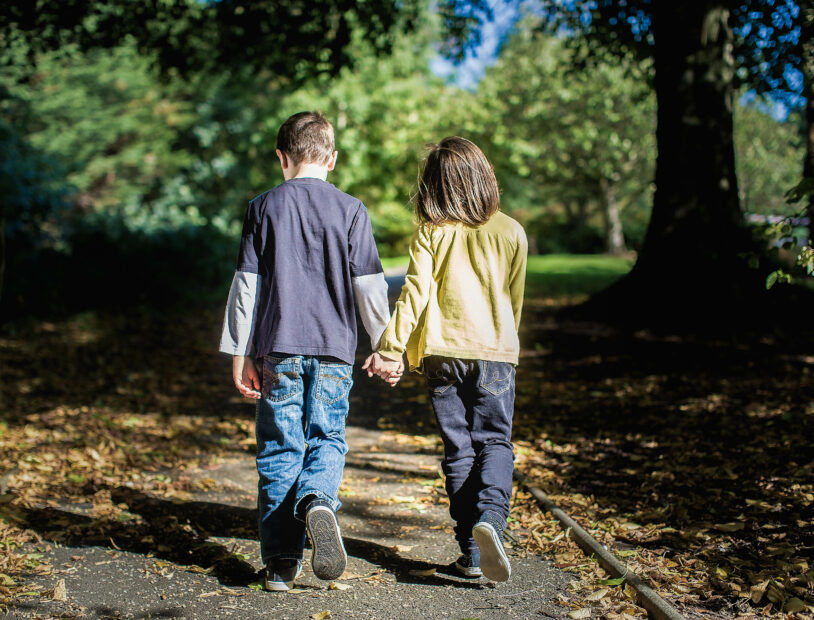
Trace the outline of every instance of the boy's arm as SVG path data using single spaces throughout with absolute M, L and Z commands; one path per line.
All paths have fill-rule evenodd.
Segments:
M 219 350 L 233 356 L 233 380 L 238 390 L 245 396 L 259 399 L 260 379 L 253 361 L 254 353 L 254 330 L 258 297 L 260 287 L 259 260 L 263 245 L 259 201 L 253 201 L 249 206 L 245 217 L 237 266 L 230 290 L 224 318 Z
M 383 332 L 390 318 L 390 314 L 387 294 L 388 287 L 383 273 L 377 273 L 352 278 L 353 289 L 357 307 L 363 324 L 370 338 L 372 350 L 376 350 Z
M 376 247 L 368 214 L 366 208 L 360 203 L 349 231 L 349 260 L 355 301 L 363 324 L 370 338 L 372 350 L 376 350 L 381 336 L 390 318 L 387 293 L 388 288 Z
M 410 248 L 410 262 L 403 287 L 392 317 L 382 336 L 378 352 L 382 356 L 391 360 L 400 360 L 405 350 L 409 339 L 428 303 L 433 275 L 433 258 L 429 234 L 423 225 L 414 234 Z
M 509 278 L 509 285 L 515 321 L 516 330 L 519 329 L 524 295 L 528 249 L 528 243 L 525 233 L 521 230 L 519 236 L 516 250 L 511 264 Z
M 260 280 L 259 274 L 243 271 L 235 271 L 228 299 L 224 319 L 219 351 L 225 353 L 236 356 L 252 356 L 254 352 L 253 335 L 253 330 Z

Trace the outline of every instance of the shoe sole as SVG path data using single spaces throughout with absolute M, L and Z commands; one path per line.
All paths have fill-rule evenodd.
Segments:
M 509 580 L 511 573 L 511 567 L 500 537 L 493 526 L 487 523 L 481 522 L 473 526 L 473 536 L 480 550 L 480 567 L 484 576 L 492 581 L 500 582 Z
M 322 505 L 309 510 L 306 516 L 306 524 L 309 536 L 313 545 L 313 553 L 311 563 L 314 574 L 322 580 L 331 580 L 338 579 L 345 570 L 347 562 L 347 555 L 344 548 L 338 523 L 332 510 Z
M 464 577 L 469 578 L 478 578 L 483 576 L 483 573 L 481 569 L 476 567 L 466 567 L 456 562 L 455 565 L 456 570 Z

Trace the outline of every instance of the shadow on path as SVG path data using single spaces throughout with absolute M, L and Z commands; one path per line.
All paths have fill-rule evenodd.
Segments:
M 208 539 L 212 536 L 257 539 L 257 510 L 219 503 L 160 499 L 128 488 L 118 487 L 110 490 L 113 503 L 126 503 L 133 517 L 125 521 L 103 517 L 93 517 L 57 508 L 35 508 L 19 510 L 16 514 L 45 540 L 73 547 L 112 546 L 119 550 L 152 556 L 187 567 L 201 567 L 192 572 L 205 572 L 217 578 L 221 584 L 229 586 L 246 586 L 262 579 L 262 573 L 248 562 L 221 545 Z M 390 548 L 367 540 L 344 537 L 347 552 L 393 574 L 398 582 L 440 586 L 452 585 L 465 588 L 481 588 L 480 584 L 461 580 L 452 570 L 452 565 L 445 565 L 404 558 Z M 436 572 L 428 575 L 415 574 L 433 568 Z M 449 580 L 441 575 L 455 577 Z

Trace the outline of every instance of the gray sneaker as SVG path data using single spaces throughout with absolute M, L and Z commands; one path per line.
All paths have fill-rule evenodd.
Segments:
M 302 574 L 302 565 L 299 560 L 275 559 L 269 562 L 264 572 L 264 588 L 268 591 L 287 591 L 292 588 L 294 580 Z
M 339 578 L 345 570 L 347 559 L 347 555 L 343 543 L 339 526 L 334 512 L 328 503 L 317 499 L 309 505 L 305 518 L 307 530 L 313 546 L 313 553 L 311 564 L 313 572 L 320 580 L 334 580 Z
M 459 572 L 461 576 L 469 578 L 478 578 L 483 576 L 483 573 L 479 565 L 479 561 L 473 558 L 473 555 L 465 554 L 459 557 L 454 564 L 455 569 Z
M 485 577 L 493 581 L 507 581 L 511 574 L 511 567 L 502 542 L 502 530 L 498 532 L 498 527 L 489 520 L 480 520 L 473 528 L 473 536 L 480 550 L 480 567 Z

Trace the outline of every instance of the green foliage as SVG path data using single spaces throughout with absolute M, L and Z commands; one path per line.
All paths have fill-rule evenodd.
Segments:
M 77 220 L 64 232 L 62 246 L 35 244 L 29 236 L 19 235 L 9 240 L 7 251 L 7 283 L 0 315 L 0 320 L 25 316 L 54 316 L 87 310 L 148 304 L 155 309 L 222 298 L 228 288 L 229 279 L 234 267 L 235 237 L 212 226 L 185 225 L 180 227 L 149 232 L 130 229 L 113 219 L 94 217 Z
M 587 247 L 579 241 L 570 247 L 553 245 L 566 239 L 559 234 L 570 230 L 575 240 L 593 238 L 604 226 L 604 208 L 607 192 L 613 192 L 621 207 L 631 210 L 648 210 L 655 158 L 655 101 L 647 84 L 629 77 L 628 65 L 610 60 L 596 63 L 580 71 L 572 70 L 573 55 L 562 40 L 540 34 L 535 21 L 525 23 L 504 46 L 497 64 L 489 70 L 477 93 L 478 107 L 472 119 L 473 131 L 496 166 L 499 178 L 504 180 L 504 203 L 536 231 L 539 251 L 598 251 L 603 247 Z M 555 234 L 560 240 L 548 239 Z
M 589 254 L 601 253 L 604 249 L 604 241 L 602 232 L 595 227 L 585 222 L 564 219 L 556 214 L 545 211 L 538 216 L 530 220 L 526 225 L 527 235 L 536 241 L 536 251 L 541 254 L 562 254 L 566 253 Z
M 797 212 L 797 218 L 787 217 L 765 227 L 758 233 L 771 244 L 771 257 L 780 266 L 767 276 L 766 285 L 767 290 L 778 283 L 801 283 L 814 287 L 814 226 L 814 218 L 810 209 L 804 208 Z M 810 179 L 805 179 L 786 193 L 786 197 L 790 206 L 802 202 L 808 206 L 814 191 L 814 182 Z M 804 214 L 809 218 L 807 227 L 801 226 Z
M 793 0 L 734 0 L 716 5 L 711 2 L 710 7 L 726 11 L 735 33 L 733 52 L 739 82 L 764 93 L 780 89 L 794 91 L 797 87 L 790 78 L 789 66 L 802 71 L 805 37 L 800 33 L 807 15 L 810 21 L 811 10 L 806 3 Z M 543 29 L 552 34 L 565 30 L 577 35 L 569 38 L 568 44 L 577 50 L 581 64 L 589 64 L 610 54 L 623 59 L 633 57 L 643 59 L 652 57 L 657 41 L 653 26 L 657 2 L 651 0 L 563 0 L 559 2 L 544 3 L 541 12 L 544 18 Z
M 25 58 L 35 62 L 37 54 L 75 46 L 84 51 L 116 48 L 128 35 L 135 41 L 140 51 L 154 58 L 166 75 L 214 75 L 224 72 L 270 70 L 273 74 L 300 83 L 317 73 L 335 74 L 355 60 L 349 50 L 354 34 L 362 30 L 376 53 L 389 52 L 395 36 L 422 26 L 427 7 L 426 0 L 368 0 L 364 2 L 309 2 L 305 0 L 232 0 L 228 2 L 201 2 L 197 0 L 176 0 L 164 2 L 133 2 L 129 0 L 64 0 L 58 3 L 11 1 L 0 4 L 0 60 L 18 62 Z M 442 18 L 447 36 L 446 52 L 460 57 L 478 40 L 477 24 L 492 14 L 484 0 L 439 0 L 434 8 Z
M 125 270 L 151 269 L 161 281 L 160 244 L 191 273 L 205 273 L 204 281 L 220 283 L 232 262 L 246 201 L 283 180 L 274 150 L 277 127 L 288 115 L 306 109 L 321 109 L 335 124 L 340 161 L 328 180 L 368 205 L 382 256 L 404 254 L 414 227 L 410 204 L 425 144 L 453 134 L 469 136 L 481 146 L 495 166 L 503 192 L 503 208 L 526 225 L 534 252 L 601 252 L 608 226 L 606 205 L 609 193 L 619 205 L 628 243 L 639 248 L 648 222 L 655 152 L 653 95 L 644 76 L 650 71 L 647 63 L 595 52 L 593 62 L 575 71 L 582 56 L 561 39 L 542 36 L 540 22 L 526 21 L 503 47 L 497 63 L 474 94 L 443 82 L 427 68 L 455 2 L 442 3 L 440 15 L 431 16 L 417 0 L 400 13 L 404 28 L 385 23 L 396 15 L 388 12 L 377 26 L 368 24 L 370 6 L 347 13 L 349 28 L 336 56 L 319 56 L 285 69 L 292 54 L 279 52 L 257 56 L 274 37 L 300 36 L 286 32 L 272 35 L 215 68 L 212 45 L 225 31 L 234 34 L 233 48 L 254 30 L 240 26 L 268 10 L 272 3 L 218 3 L 217 11 L 233 11 L 226 23 L 214 26 L 201 3 L 163 5 L 132 16 L 135 4 L 113 2 L 84 2 L 79 34 L 66 31 L 74 18 L 45 6 L 37 16 L 20 6 L 7 5 L 0 12 L 11 30 L 0 46 L 7 62 L 0 70 L 5 87 L 0 97 L 0 188 L 4 196 L 5 235 L 9 237 L 9 303 L 17 309 L 33 303 L 65 305 L 60 295 L 88 295 L 81 285 L 69 292 L 57 285 L 46 302 L 23 277 L 28 272 L 52 273 L 64 283 L 74 282 L 70 265 L 82 274 L 96 273 L 90 255 L 77 248 L 83 243 Z M 742 190 L 765 211 L 780 209 L 778 188 L 793 185 L 791 124 L 779 125 L 755 109 L 737 110 L 736 126 Z M 172 30 L 173 41 L 161 40 L 168 23 L 154 24 L 150 11 L 181 11 Z M 190 56 L 188 66 L 173 56 L 179 50 L 199 43 L 208 60 Z M 471 27 L 482 7 L 457 15 Z M 202 29 L 186 41 L 180 36 L 199 20 Z M 311 7 L 293 27 L 308 29 Z M 135 19 L 131 27 L 121 26 L 127 15 Z M 209 262 L 210 255 L 223 260 L 222 267 Z M 329 47 L 340 41 L 330 36 L 323 43 Z
M 65 204 L 64 198 L 65 184 L 62 180 L 63 172 L 58 162 L 31 143 L 23 133 L 29 122 L 31 111 L 26 102 L 10 93 L 3 87 L 0 91 L 0 191 L 3 206 L 1 214 L 4 224 L 4 233 L 10 235 L 25 233 L 37 236 L 43 233 L 46 222 L 54 217 Z
M 36 81 L 13 89 L 17 96 L 26 100 L 34 119 L 27 137 L 33 146 L 60 161 L 67 170 L 67 181 L 78 190 L 73 199 L 78 205 L 96 211 L 115 211 L 141 204 L 160 194 L 162 184 L 193 160 L 191 154 L 174 147 L 180 136 L 194 121 L 190 104 L 171 94 L 170 89 L 160 84 L 150 66 L 150 60 L 139 55 L 131 43 L 106 52 L 48 54 L 40 59 Z
M 736 105 L 734 112 L 734 138 L 739 192 L 742 208 L 745 212 L 780 215 L 790 215 L 796 210 L 787 203 L 783 195 L 786 189 L 796 184 L 800 176 L 800 163 L 803 159 L 804 147 L 800 144 L 798 119 L 793 116 L 785 122 L 776 121 L 765 111 L 768 102 L 757 100 L 744 105 Z

